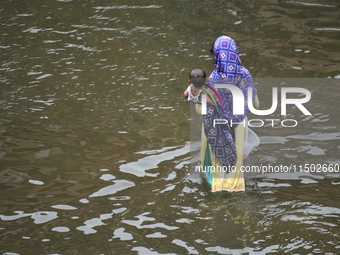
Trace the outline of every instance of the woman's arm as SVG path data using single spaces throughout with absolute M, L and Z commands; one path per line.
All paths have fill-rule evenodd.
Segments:
M 260 105 L 259 100 L 257 95 L 256 93 L 254 100 L 253 101 L 253 105 L 255 109 L 259 109 L 259 103 Z

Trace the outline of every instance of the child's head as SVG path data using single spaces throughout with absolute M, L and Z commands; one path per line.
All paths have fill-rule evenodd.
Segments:
M 196 88 L 202 88 L 202 87 L 206 81 L 206 74 L 202 69 L 196 68 L 194 69 L 192 69 L 189 74 L 189 82 L 193 84 Z

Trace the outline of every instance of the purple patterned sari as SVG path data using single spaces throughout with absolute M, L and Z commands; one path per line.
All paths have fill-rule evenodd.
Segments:
M 234 123 L 241 123 L 247 115 L 249 111 L 247 102 L 248 92 L 248 87 L 253 87 L 253 93 L 252 98 L 254 99 L 256 92 L 250 72 L 244 67 L 242 65 L 239 57 L 238 48 L 234 40 L 227 36 L 220 36 L 214 43 L 214 60 L 215 68 L 208 79 L 208 83 L 212 88 L 217 84 L 229 84 L 237 86 L 241 89 L 244 95 L 244 115 L 233 115 L 233 100 L 231 92 L 225 88 L 220 88 L 216 89 L 222 101 L 222 105 L 217 99 L 214 107 L 209 105 L 207 107 L 207 114 L 202 116 L 204 127 L 204 131 L 207 138 L 208 142 L 219 161 L 224 165 L 234 165 L 236 161 L 236 151 L 234 139 L 234 129 L 237 125 Z M 214 119 L 222 119 L 227 121 L 227 124 L 218 124 L 214 126 Z M 230 124 L 232 120 L 232 127 Z

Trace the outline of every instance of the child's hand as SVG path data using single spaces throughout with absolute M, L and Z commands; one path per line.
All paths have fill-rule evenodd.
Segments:
M 184 92 L 183 94 L 184 98 L 188 98 L 189 93 L 188 92 L 188 87 Z

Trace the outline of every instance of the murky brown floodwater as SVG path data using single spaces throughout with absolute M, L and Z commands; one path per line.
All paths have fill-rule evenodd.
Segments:
M 272 83 L 266 78 L 274 78 L 273 83 L 285 78 L 300 78 L 293 83 L 312 91 L 312 99 L 306 106 L 314 115 L 306 117 L 297 109 L 291 109 L 286 117 L 298 120 L 297 128 L 266 127 L 254 129 L 262 143 L 247 159 L 245 165 L 340 164 L 339 94 L 340 90 L 340 3 L 335 0 L 271 1 L 117 1 L 83 1 L 69 0 L 3 1 L 0 8 L 0 201 L 0 254 L 284 254 L 340 254 L 340 231 L 339 172 L 328 173 L 246 174 L 248 191 L 241 193 L 227 193 L 211 194 L 199 175 L 192 170 L 198 155 L 197 143 L 191 143 L 196 149 L 190 153 L 190 106 L 182 97 L 189 69 L 202 67 L 209 73 L 212 69 L 212 59 L 208 51 L 212 41 L 221 34 L 229 34 L 238 43 L 243 63 L 258 80 L 257 85 L 263 109 L 270 108 Z M 279 112 L 270 117 L 283 119 Z

